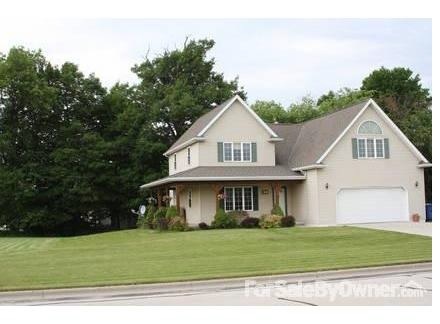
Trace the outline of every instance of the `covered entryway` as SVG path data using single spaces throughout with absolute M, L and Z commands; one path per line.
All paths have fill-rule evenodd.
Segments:
M 336 198 L 336 211 L 337 215 L 336 220 L 338 224 L 371 223 L 378 222 L 409 221 L 408 206 L 408 196 L 406 190 L 401 187 L 376 187 L 374 188 L 346 188 L 339 191 Z

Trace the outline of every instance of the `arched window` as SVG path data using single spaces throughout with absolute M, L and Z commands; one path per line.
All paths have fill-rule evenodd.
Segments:
M 380 127 L 376 122 L 372 121 L 365 121 L 360 125 L 358 130 L 358 134 L 365 135 L 381 135 L 382 133 L 382 131 Z

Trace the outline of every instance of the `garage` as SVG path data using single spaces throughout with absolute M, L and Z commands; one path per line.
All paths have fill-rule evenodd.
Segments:
M 371 223 L 378 222 L 409 221 L 408 208 L 408 196 L 406 190 L 401 187 L 378 187 L 376 188 L 348 188 L 342 189 L 338 192 L 336 200 L 337 220 L 337 224 Z

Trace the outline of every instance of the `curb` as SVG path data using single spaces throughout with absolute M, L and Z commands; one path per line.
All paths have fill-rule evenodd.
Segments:
M 0 292 L 0 304 L 8 304 L 42 302 L 60 302 L 64 301 L 105 299 L 121 297 L 152 296 L 193 292 L 199 291 L 221 291 L 237 289 L 244 289 L 246 280 L 252 280 L 262 285 L 273 285 L 278 281 L 283 281 L 288 284 L 303 282 L 323 281 L 347 279 L 355 279 L 367 277 L 376 277 L 417 272 L 432 271 L 432 262 L 420 263 L 375 267 L 348 269 L 276 275 L 257 276 L 226 279 L 219 279 L 179 282 L 147 284 L 95 287 L 60 289 L 33 290 L 6 292 Z

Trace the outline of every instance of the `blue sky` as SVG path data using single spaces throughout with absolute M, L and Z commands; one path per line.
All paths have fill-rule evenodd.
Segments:
M 224 73 L 226 78 L 231 79 L 237 76 L 248 94 L 248 100 L 251 104 L 256 100 L 274 100 L 286 105 L 308 94 L 317 97 L 331 89 L 336 90 L 342 87 L 358 88 L 363 78 L 376 68 L 401 66 L 408 67 L 420 74 L 424 87 L 432 88 L 432 35 L 430 19 L 334 19 L 330 20 L 308 19 L 288 19 L 192 20 L 161 20 L 157 19 L 141 20 L 130 19 L 124 20 L 95 19 L 83 20 L 1 20 L 0 51 L 6 53 L 11 46 L 20 45 L 34 49 L 41 48 L 49 60 L 57 64 L 67 61 L 75 62 L 85 74 L 94 72 L 107 87 L 118 81 L 136 83 L 138 78 L 129 70 L 135 64 L 141 62 L 149 49 L 150 58 L 164 50 L 182 46 L 186 36 L 194 38 L 213 38 L 217 44 L 210 53 L 216 60 L 216 70 Z

